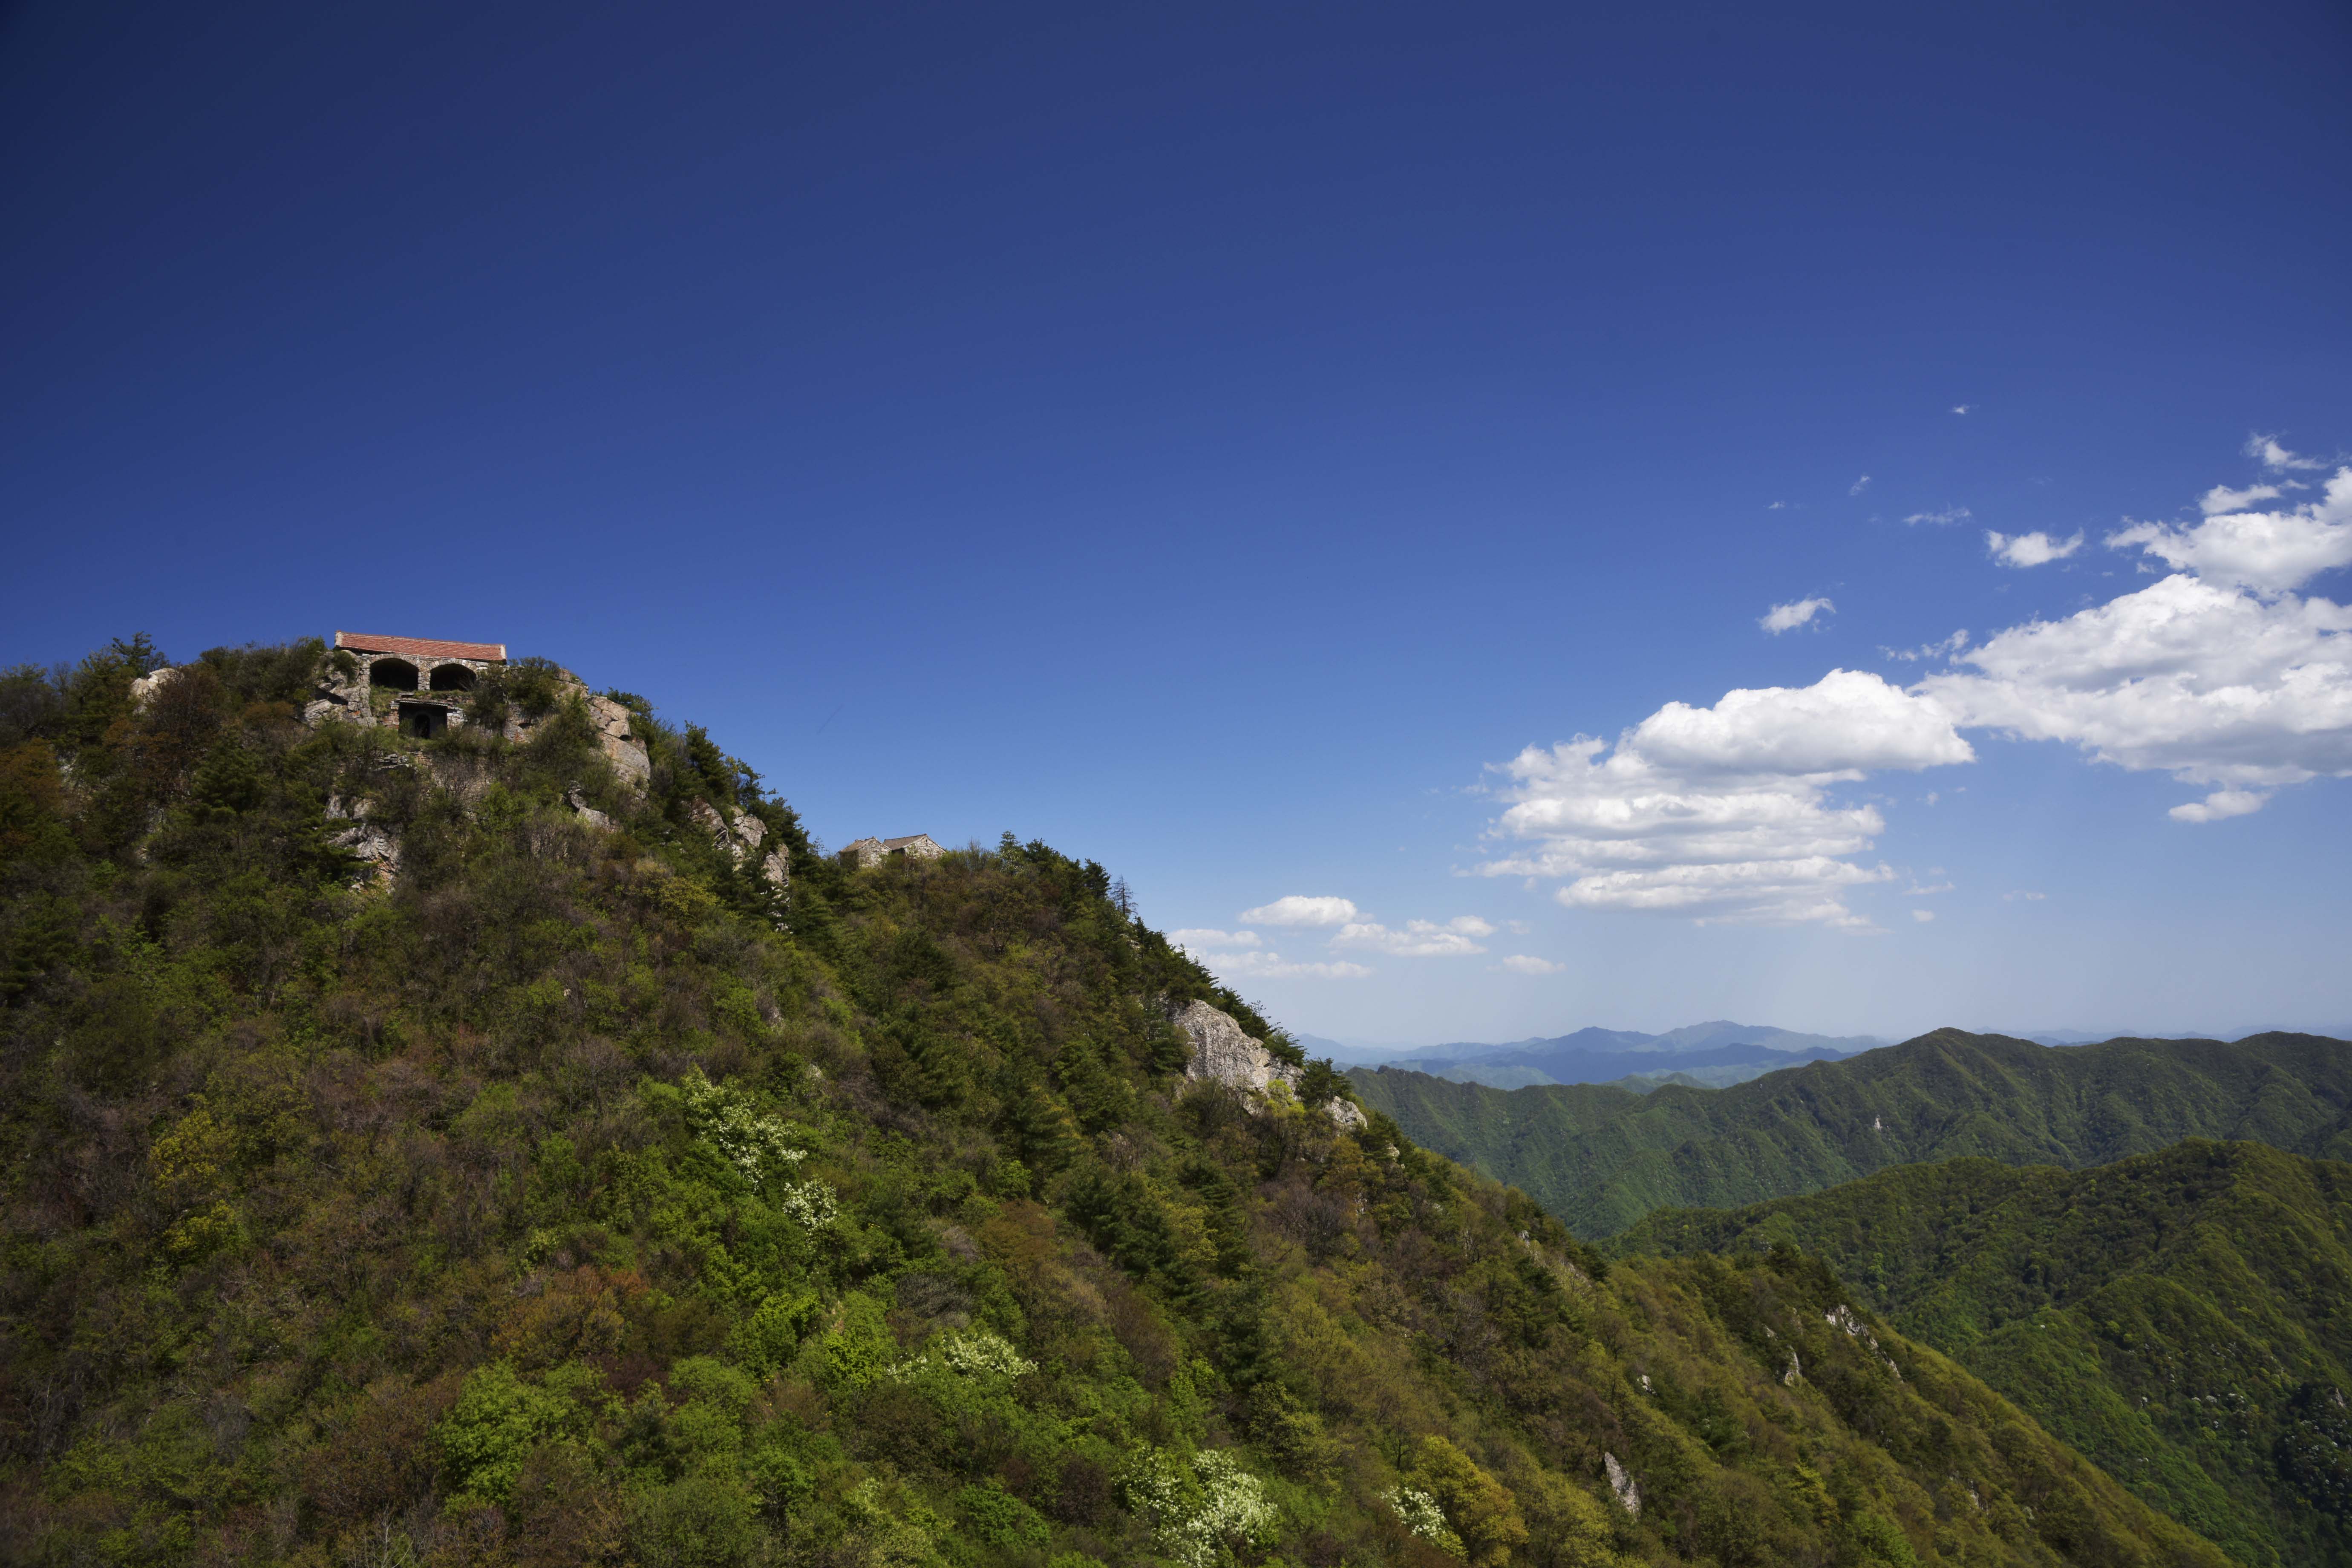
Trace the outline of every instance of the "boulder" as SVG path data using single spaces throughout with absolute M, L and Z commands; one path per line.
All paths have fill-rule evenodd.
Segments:
M 1191 1039 L 1192 1054 L 1186 1068 L 1187 1078 L 1215 1080 L 1244 1090 L 1264 1093 L 1275 1080 L 1295 1086 L 1298 1071 L 1273 1056 L 1258 1040 L 1246 1035 L 1230 1016 L 1202 1001 L 1194 1000 L 1173 1021 Z
M 650 779 L 650 761 L 646 746 L 632 734 L 630 710 L 623 704 L 600 695 L 587 694 L 586 700 L 589 715 L 598 732 L 600 748 L 624 784 L 635 793 L 643 794 Z
M 1187 1078 L 1222 1082 L 1250 1094 L 1264 1095 L 1277 1080 L 1296 1093 L 1301 1071 L 1273 1055 L 1259 1040 L 1246 1035 L 1234 1018 L 1206 1003 L 1195 999 L 1175 1016 L 1174 1023 L 1188 1035 L 1192 1050 L 1185 1070 Z M 1325 1112 L 1341 1130 L 1353 1131 L 1367 1124 L 1361 1109 L 1344 1098 L 1335 1097 L 1324 1104 Z
M 130 687 L 130 696 L 134 712 L 143 712 L 153 701 L 163 688 L 178 678 L 180 672 L 176 668 L 165 667 L 133 680 Z
M 611 816 L 589 805 L 581 787 L 575 784 L 568 789 L 564 797 L 583 823 L 593 828 L 609 829 L 614 825 Z

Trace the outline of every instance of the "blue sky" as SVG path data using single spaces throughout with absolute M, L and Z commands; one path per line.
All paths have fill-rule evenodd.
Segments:
M 0 515 L 9 534 L 3 659 L 57 660 L 136 628 L 173 652 L 345 629 L 503 640 L 707 723 L 836 845 L 868 833 L 1038 837 L 1105 863 L 1276 1016 L 1309 1033 L 1421 1042 L 1736 1018 L 1897 1036 L 1936 1025 L 2177 1028 L 2350 1022 L 2352 658 L 2344 650 L 2352 493 L 2326 488 L 2350 450 L 2352 16 L 2321 2 L 2236 6 L 1360 7 L 21 6 L 0 17 Z

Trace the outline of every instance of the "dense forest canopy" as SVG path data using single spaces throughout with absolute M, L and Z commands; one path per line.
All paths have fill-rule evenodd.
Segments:
M 28 1563 L 457 1564 L 2210 1564 L 2223 1562 L 1957 1365 L 1882 1323 L 1818 1261 L 1787 1247 L 1738 1257 L 1606 1261 L 1527 1198 L 1428 1152 L 1378 1110 L 1354 1128 L 1330 1108 L 1353 1091 L 1324 1063 L 1261 1095 L 1189 1077 L 1178 1009 L 1207 1001 L 1296 1063 L 1297 1047 L 1132 914 L 1103 868 L 1018 840 L 859 871 L 824 854 L 751 768 L 620 692 L 651 765 L 640 789 L 608 766 L 582 692 L 556 666 L 521 661 L 467 697 L 470 721 L 435 740 L 300 715 L 329 657 L 318 643 L 215 650 L 133 691 L 163 656 L 134 637 L 63 670 L 0 674 L 0 1558 Z M 747 816 L 790 852 L 788 892 L 728 848 Z
M 2087 1171 L 2006 1167 L 1978 1159 L 1893 1169 L 1822 1193 L 1728 1211 L 1665 1210 L 1654 1214 L 1615 1244 L 1624 1251 L 1694 1255 L 1797 1246 L 1819 1255 L 1897 1326 L 1951 1354 L 2147 1500 L 2252 1564 L 2352 1563 L 2352 1165 L 2306 1159 L 2253 1143 L 2195 1141 Z

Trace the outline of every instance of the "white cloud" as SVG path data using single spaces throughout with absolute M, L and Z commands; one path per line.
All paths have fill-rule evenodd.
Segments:
M 1958 416 L 1967 416 L 1975 405 L 1963 404 L 1952 406 L 1951 412 Z
M 2171 807 L 2168 815 L 2177 821 L 2200 824 L 2253 813 L 2260 810 L 2269 798 L 2268 792 L 2227 788 L 2210 793 L 2203 801 Z
M 2081 531 L 2066 540 L 2053 540 L 2048 533 L 2038 531 L 2020 535 L 2007 535 L 1989 530 L 1986 536 L 1990 553 L 1998 563 L 2010 567 L 2027 568 L 2070 557 L 2082 548 L 2084 537 Z
M 1915 921 L 1922 923 L 1932 922 L 1937 917 L 1934 910 L 1923 908 L 1915 908 L 1910 912 Z
M 2184 782 L 2248 792 L 2352 771 L 2352 608 L 2285 594 L 2268 599 L 2181 573 L 2057 622 L 2034 622 L 2003 631 L 1961 657 L 1959 668 L 1929 676 L 1914 689 L 1948 710 L 1962 726 L 1994 728 L 2025 739 L 2062 741 L 2129 770 L 2167 770 Z M 2210 820 L 2229 810 L 2211 806 L 2183 820 Z
M 1954 507 L 1937 510 L 1914 513 L 1903 518 L 1906 524 L 1916 525 L 1923 523 L 1943 525 L 1969 521 L 1972 514 L 1967 507 Z
M 1474 939 L 1492 935 L 1496 928 L 1476 916 L 1459 917 L 1442 925 L 1425 921 L 1410 921 L 1401 931 L 1377 922 L 1351 922 L 1342 927 L 1330 940 L 1330 946 L 1360 948 L 1399 956 L 1456 956 L 1475 954 L 1487 951 Z
M 2199 499 L 2200 510 L 2207 516 L 2241 510 L 2256 502 L 2281 498 L 2287 488 L 2299 489 L 2306 488 L 2298 482 L 2289 481 L 2286 486 L 2273 485 L 2255 485 L 2235 489 L 2224 485 L 2215 485 Z
M 2257 434 L 2250 437 L 2243 449 L 2246 456 L 2257 458 L 2268 468 L 2274 471 L 2323 469 L 2326 465 L 2324 460 L 2303 457 L 2287 450 L 2273 437 Z
M 2042 901 L 2047 895 L 2040 891 L 2015 890 L 2003 895 L 2004 901 L 2011 901 L 2021 899 L 2030 901 Z
M 1184 928 L 1171 931 L 1168 937 L 1172 944 L 1196 953 L 1227 949 L 1255 948 L 1262 944 L 1256 932 L 1244 930 L 1231 932 L 1207 928 Z
M 1504 958 L 1490 967 L 1495 970 L 1531 975 L 1549 974 L 1561 972 L 1565 965 L 1531 955 L 1515 954 Z
M 1789 504 L 1784 500 L 1777 500 L 1769 504 L 1766 510 L 1787 510 Z
M 2283 593 L 2322 573 L 2352 563 L 2352 465 L 2338 469 L 2326 483 L 2323 499 L 2285 510 L 2222 512 L 2186 528 L 2150 522 L 2137 523 L 2107 537 L 2110 548 L 2137 547 L 2178 569 L 2192 571 L 2207 581 L 2241 584 L 2264 594 Z
M 1202 960 L 1216 973 L 1228 980 L 1242 978 L 1260 979 L 1285 978 L 1351 979 L 1370 976 L 1374 971 L 1363 965 L 1347 962 L 1302 962 L 1286 960 L 1275 952 L 1260 951 L 1205 957 Z
M 1501 769 L 1512 781 L 1503 793 L 1512 803 L 1493 831 L 1529 847 L 1480 867 L 1485 874 L 1567 879 L 1556 898 L 1570 907 L 1630 910 L 1692 916 L 1703 921 L 1824 922 L 1852 928 L 1868 927 L 1841 901 L 1849 888 L 1891 879 L 1891 868 L 1861 866 L 1847 858 L 1867 852 L 1885 823 L 1874 806 L 1836 805 L 1828 791 L 1878 769 L 1911 770 L 1972 760 L 1973 753 L 1937 707 L 1869 673 L 1834 670 L 1810 688 L 1734 690 L 1709 710 L 1672 702 L 1619 737 L 1615 744 L 1583 735 L 1549 749 L 1530 747 Z
M 1489 831 L 1517 847 L 1476 868 L 1484 875 L 1561 879 L 1554 897 L 1567 907 L 1671 913 L 1707 921 L 1815 922 L 1873 930 L 1845 901 L 1850 889 L 1894 880 L 1894 869 L 1864 860 L 1885 825 L 1875 805 L 1832 793 L 1877 771 L 1918 771 L 1975 759 L 1963 728 L 2063 742 L 2125 769 L 2162 771 L 2211 793 L 2170 813 L 2183 823 L 2208 823 L 2261 809 L 2272 790 L 2324 775 L 2352 777 L 2352 607 L 2291 591 L 2307 576 L 2352 558 L 2335 540 L 2352 533 L 2352 466 L 2327 482 L 2326 499 L 2286 512 L 2223 514 L 2178 531 L 2145 525 L 2127 540 L 2189 569 L 2056 621 L 2029 621 L 1971 647 L 1966 632 L 1895 658 L 1951 660 L 1906 690 L 1869 673 L 1834 669 L 1811 687 L 1731 690 L 1710 709 L 1673 701 L 1611 741 L 1583 735 L 1501 763 L 1507 808 Z
M 1349 900 L 1336 897 L 1290 895 L 1241 912 L 1237 918 L 1244 922 L 1291 927 L 1339 925 L 1358 919 L 1359 910 Z
M 1849 494 L 1858 496 L 1872 483 L 1872 476 L 1864 474 L 1858 478 L 1850 488 Z
M 1834 604 L 1825 597 L 1809 597 L 1797 601 L 1773 605 L 1765 616 L 1759 619 L 1759 626 L 1769 633 L 1777 635 L 1807 624 L 1819 614 L 1834 613 Z
M 1906 896 L 1928 896 L 1954 890 L 1955 885 L 1948 881 L 1929 885 L 1916 884 L 1906 889 Z
M 1889 659 L 1910 662 L 1943 660 L 1956 656 L 1969 645 L 1969 633 L 1964 628 L 1957 630 L 1947 638 L 1910 650 L 1899 650 L 1881 646 L 1879 652 Z

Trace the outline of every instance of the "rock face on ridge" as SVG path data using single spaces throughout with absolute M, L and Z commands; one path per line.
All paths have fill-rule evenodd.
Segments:
M 1299 1069 L 1276 1058 L 1260 1041 L 1245 1034 L 1232 1016 L 1202 1001 L 1194 1000 L 1175 1016 L 1174 1023 L 1187 1034 L 1192 1047 L 1185 1075 L 1190 1079 L 1216 1080 L 1244 1090 L 1263 1095 L 1277 1081 L 1295 1093 L 1301 1075 Z M 1362 1110 L 1342 1097 L 1328 1101 L 1327 1111 L 1343 1129 L 1362 1125 Z

